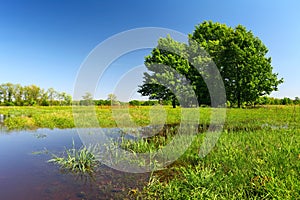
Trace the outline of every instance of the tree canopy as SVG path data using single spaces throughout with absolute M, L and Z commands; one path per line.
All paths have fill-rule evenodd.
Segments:
M 157 47 L 152 50 L 151 54 L 145 58 L 145 65 L 151 73 L 144 73 L 144 84 L 140 87 L 139 92 L 143 95 L 148 96 L 152 99 L 161 99 L 168 100 L 172 99 L 174 103 L 179 98 L 175 95 L 176 87 L 182 87 L 181 92 L 184 85 L 189 85 L 193 88 L 199 104 L 211 104 L 210 94 L 205 80 L 205 76 L 212 76 L 212 73 L 208 74 L 204 67 L 209 70 L 212 66 L 212 61 L 214 62 L 221 75 L 226 91 L 226 97 L 230 104 L 240 107 L 242 103 L 253 104 L 260 96 L 267 95 L 277 90 L 278 85 L 282 83 L 284 79 L 278 79 L 278 74 L 272 72 L 271 58 L 267 57 L 268 49 L 259 38 L 254 36 L 252 32 L 247 30 L 244 26 L 239 25 L 234 28 L 229 27 L 224 24 L 216 23 L 209 21 L 205 21 L 195 27 L 194 33 L 189 35 L 189 40 L 188 44 L 181 43 L 175 41 L 169 36 L 159 39 Z M 167 86 L 160 84 L 162 79 L 166 82 L 168 82 Z M 179 78 L 178 74 L 182 75 L 185 78 Z M 190 105 L 195 102 L 187 102 Z M 177 86 L 172 88 L 172 84 Z M 165 69 L 168 65 L 168 70 Z
M 138 91 L 145 96 L 149 96 L 151 99 L 168 100 L 172 101 L 173 108 L 180 102 L 181 106 L 188 107 L 198 104 L 198 102 L 203 103 L 207 103 L 208 99 L 203 95 L 207 93 L 207 89 L 198 70 L 190 63 L 189 58 L 190 56 L 189 51 L 192 49 L 186 44 L 174 41 L 169 35 L 165 38 L 160 38 L 158 42 L 158 46 L 152 50 L 152 54 L 146 57 L 145 64 L 149 71 L 153 72 L 152 74 L 144 73 L 144 83 Z

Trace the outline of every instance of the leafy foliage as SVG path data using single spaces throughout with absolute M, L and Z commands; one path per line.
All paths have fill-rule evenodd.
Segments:
M 206 21 L 197 25 L 193 33 L 189 35 L 189 43 L 186 44 L 175 41 L 169 36 L 159 39 L 157 47 L 152 50 L 151 55 L 147 56 L 145 60 L 145 65 L 151 73 L 144 73 L 144 82 L 139 91 L 143 95 L 148 96 L 152 99 L 172 100 L 174 108 L 179 99 L 178 96 L 183 96 L 187 99 L 194 94 L 183 92 L 186 85 L 191 85 L 196 95 L 199 104 L 211 104 L 210 96 L 206 82 L 206 78 L 216 78 L 214 74 L 208 73 L 212 68 L 213 62 L 215 63 L 221 75 L 225 86 L 227 99 L 232 105 L 236 104 L 239 108 L 243 103 L 252 104 L 261 96 L 270 94 L 273 91 L 278 89 L 277 86 L 283 82 L 283 79 L 277 79 L 278 74 L 272 72 L 271 58 L 266 57 L 268 50 L 259 38 L 255 37 L 251 31 L 247 31 L 246 28 L 240 25 L 234 28 L 229 27 L 224 24 L 216 23 L 210 21 Z M 186 102 L 187 105 L 182 106 L 192 105 L 196 102 Z M 176 92 L 181 94 L 176 96 Z
M 188 56 L 187 51 L 188 46 L 182 43 L 174 41 L 169 35 L 167 38 L 160 38 L 158 42 L 158 46 L 152 51 L 152 55 L 146 57 L 145 64 L 149 71 L 153 72 L 152 74 L 144 73 L 144 84 L 140 87 L 139 91 L 142 95 L 146 96 L 150 96 L 150 99 L 168 100 L 172 100 L 173 109 L 180 103 L 182 107 L 189 107 L 198 103 L 194 100 L 196 85 L 200 82 L 194 77 L 198 74 L 197 78 L 201 78 L 200 74 L 199 74 L 195 68 L 191 67 L 188 60 Z M 199 95 L 204 93 L 195 93 Z
M 260 96 L 269 94 L 273 91 L 278 89 L 277 86 L 283 82 L 283 79 L 278 79 L 277 74 L 272 72 L 273 68 L 271 65 L 271 58 L 267 57 L 268 49 L 257 36 L 256 38 L 251 31 L 247 31 L 241 24 L 234 28 L 228 27 L 225 24 L 215 23 L 208 21 L 198 25 L 192 35 L 188 36 L 192 39 L 198 42 L 212 57 L 218 68 L 222 76 L 225 85 L 227 98 L 232 104 L 237 104 L 239 108 L 243 102 L 251 104 L 257 100 Z

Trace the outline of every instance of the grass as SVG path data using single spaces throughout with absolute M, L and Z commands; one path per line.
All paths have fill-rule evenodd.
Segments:
M 199 149 L 206 135 L 206 130 L 210 122 L 210 115 L 212 111 L 210 108 L 200 108 L 199 130 L 203 134 L 198 134 L 184 154 L 165 169 L 154 172 L 148 185 L 141 191 L 135 193 L 134 198 L 149 199 L 300 199 L 300 106 L 268 106 L 250 109 L 226 109 L 226 119 L 221 136 L 211 152 L 204 157 L 199 157 Z M 12 116 L 5 120 L 5 124 L 9 129 L 22 128 L 68 128 L 75 127 L 71 107 L 0 107 L 0 113 Z M 130 118 L 138 125 L 145 126 L 151 122 L 151 107 L 129 108 L 129 115 L 120 111 L 127 111 L 124 107 L 117 110 L 117 116 L 112 115 L 114 111 L 110 107 L 96 109 L 96 116 L 100 127 L 117 127 L 115 116 L 121 121 Z M 136 141 L 128 140 L 123 140 L 121 144 L 122 148 L 135 153 L 154 152 L 161 149 L 173 140 L 175 127 L 167 133 L 163 132 L 150 138 L 140 139 Z M 164 107 L 166 114 L 166 124 L 178 124 L 181 120 L 181 108 Z M 78 115 L 89 117 L 84 107 Z M 87 121 L 83 117 L 82 126 L 88 126 L 92 125 Z M 63 163 L 67 162 L 66 157 L 58 159 Z M 183 109 L 188 112 L 193 109 Z M 70 155 L 75 153 L 69 150 Z M 124 122 L 124 126 L 129 125 Z
M 204 138 L 204 134 L 198 135 L 187 152 L 166 169 L 154 173 L 149 184 L 137 197 L 143 199 L 300 199 L 300 129 L 292 128 L 289 129 L 283 128 L 270 129 L 268 126 L 264 129 L 253 131 L 247 131 L 223 132 L 217 144 L 209 154 L 203 158 L 199 157 L 199 148 Z M 167 144 L 169 140 L 162 136 L 155 136 L 150 140 L 124 141 L 122 148 L 139 153 L 152 152 Z
M 73 173 L 83 173 L 92 174 L 95 172 L 95 168 L 97 167 L 99 163 L 92 152 L 84 146 L 85 147 L 81 147 L 78 151 L 75 147 L 74 141 L 73 140 L 73 145 L 71 149 L 69 149 L 65 148 L 65 154 L 67 155 L 60 156 L 53 154 L 52 155 L 52 159 L 48 160 L 49 163 L 54 163 L 58 165 L 64 170 L 66 170 Z
M 298 126 L 300 119 L 300 106 L 270 106 L 266 107 L 263 107 L 251 109 L 226 109 L 226 119 L 224 128 L 230 131 L 247 130 L 254 130 L 259 129 L 263 126 Z M 57 106 L 49 107 L 37 107 L 0 107 L 0 113 L 9 116 L 4 122 L 9 130 L 20 129 L 53 128 L 71 128 L 75 127 L 74 118 L 71 105 L 62 107 Z M 144 107 L 118 108 L 112 109 L 109 107 L 99 108 L 101 107 L 95 107 L 95 115 L 97 120 L 97 124 L 88 122 L 93 117 L 93 113 L 90 113 L 90 108 L 84 107 L 80 107 L 74 114 L 77 119 L 82 119 L 81 126 L 84 127 L 98 126 L 105 127 L 113 127 L 120 126 L 116 121 L 128 121 L 129 117 L 137 126 L 146 126 L 150 124 L 152 107 Z M 174 109 L 170 107 L 164 107 L 166 114 L 166 120 L 159 121 L 165 124 L 176 124 L 181 122 L 181 115 L 182 109 L 179 107 Z M 210 123 L 211 108 L 200 108 L 200 114 L 199 123 L 204 127 L 208 126 Z M 183 109 L 191 113 L 195 111 L 195 109 Z M 130 127 L 131 124 L 122 123 L 121 125 Z
M 153 152 L 158 150 L 169 144 L 172 139 L 174 135 L 178 130 L 178 126 L 175 125 L 169 126 L 166 125 L 159 131 L 154 136 L 146 138 L 141 138 L 137 140 L 133 140 L 127 139 L 122 138 L 122 140 L 120 146 L 121 148 L 131 152 L 140 153 Z
M 145 199 L 246 199 L 300 199 L 300 129 L 282 129 L 278 130 L 242 131 L 229 133 L 227 132 L 223 133 L 217 144 L 214 148 L 206 157 L 202 158 L 198 157 L 198 149 L 203 139 L 203 135 L 199 135 L 190 148 L 182 157 L 166 170 L 154 173 L 150 184 L 139 195 Z
M 3 115 L 9 116 L 3 121 L 8 130 L 25 129 L 48 128 L 70 128 L 74 127 L 74 122 L 72 114 L 72 107 L 42 107 L 36 106 L 38 107 L 0 107 L 0 114 L 5 114 Z

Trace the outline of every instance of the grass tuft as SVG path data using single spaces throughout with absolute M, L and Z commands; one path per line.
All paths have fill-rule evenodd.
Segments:
M 77 173 L 86 173 L 91 174 L 95 172 L 95 168 L 99 165 L 99 161 L 96 160 L 95 155 L 91 152 L 84 146 L 77 150 L 75 147 L 74 141 L 71 149 L 69 149 L 65 148 L 65 152 L 66 156 L 58 156 L 54 154 L 52 154 L 52 159 L 48 160 L 49 163 L 54 163 L 60 165 L 61 168 L 65 170 L 69 170 L 70 172 Z

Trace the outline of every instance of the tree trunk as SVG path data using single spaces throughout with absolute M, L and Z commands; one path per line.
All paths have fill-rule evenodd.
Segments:
M 240 92 L 238 90 L 238 97 L 237 95 L 238 100 L 237 98 L 238 102 L 238 108 L 242 107 L 241 106 L 241 101 Z
M 172 97 L 172 104 L 173 108 L 176 108 L 176 98 L 174 97 Z
M 241 106 L 241 93 L 240 82 L 240 78 L 239 65 L 237 65 L 236 68 L 236 81 L 237 87 L 236 91 L 237 89 L 237 94 L 238 108 L 242 107 Z

